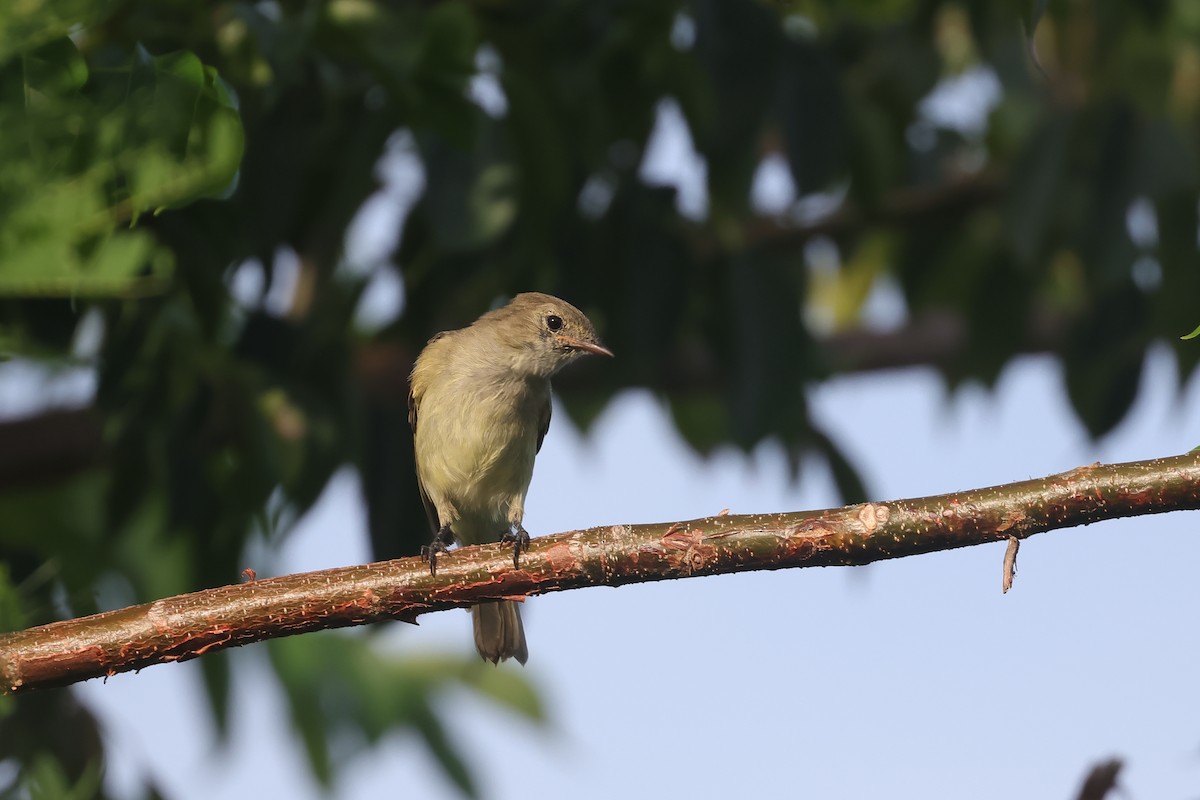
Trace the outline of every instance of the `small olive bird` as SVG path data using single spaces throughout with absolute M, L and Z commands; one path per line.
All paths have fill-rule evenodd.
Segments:
M 439 333 L 429 341 L 415 362 L 410 378 L 409 420 L 413 430 L 418 487 L 435 536 L 426 552 L 433 572 L 439 554 L 456 541 L 462 544 L 512 541 L 515 566 L 530 537 L 522 525 L 525 499 L 537 455 L 551 418 L 551 377 L 563 367 L 585 354 L 613 355 L 599 340 L 589 319 L 571 304 L 544 293 L 521 293 L 507 305 L 486 313 L 467 328 Z M 512 657 L 525 664 L 528 650 L 516 601 L 496 601 L 471 607 L 476 647 L 482 657 L 495 663 Z

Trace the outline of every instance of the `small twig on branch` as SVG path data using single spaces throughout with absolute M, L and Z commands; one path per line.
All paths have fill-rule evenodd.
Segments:
M 1011 589 L 1016 571 L 1016 561 L 1020 544 L 1020 540 L 1015 536 L 1010 536 L 1008 542 L 1003 562 L 1002 593 L 1006 593 Z
M 500 544 L 463 548 L 440 558 L 437 576 L 430 575 L 427 561 L 417 557 L 234 584 L 0 636 L 0 688 L 12 692 L 51 687 L 196 657 L 212 651 L 294 634 L 393 619 L 413 621 L 418 615 L 499 598 L 517 599 L 560 590 L 789 567 L 852 565 L 1016 538 L 1112 518 L 1200 508 L 1200 453 L 1118 465 L 1092 465 L 1045 478 L 933 497 L 793 513 L 718 516 L 676 523 L 607 526 L 537 538 L 514 569 L 509 546 Z

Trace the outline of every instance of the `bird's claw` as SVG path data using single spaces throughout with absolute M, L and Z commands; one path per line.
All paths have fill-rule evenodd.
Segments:
M 434 537 L 430 544 L 421 548 L 421 554 L 430 564 L 431 576 L 435 576 L 437 556 L 442 553 L 448 552 L 450 546 L 454 540 L 453 534 L 449 525 L 445 525 L 435 533 Z
M 514 568 L 519 568 L 519 557 L 522 550 L 528 550 L 530 542 L 530 536 L 523 526 L 519 525 L 514 530 L 506 531 L 501 538 L 502 543 L 513 543 L 513 560 Z

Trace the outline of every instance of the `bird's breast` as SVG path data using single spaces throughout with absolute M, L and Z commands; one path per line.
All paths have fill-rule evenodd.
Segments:
M 531 480 L 536 449 L 541 405 L 548 401 L 548 386 L 543 392 L 518 382 L 450 380 L 430 387 L 422 401 L 415 440 L 418 471 L 431 497 L 441 494 L 453 504 L 461 516 L 501 521 L 506 519 L 508 507 L 515 498 L 523 498 Z

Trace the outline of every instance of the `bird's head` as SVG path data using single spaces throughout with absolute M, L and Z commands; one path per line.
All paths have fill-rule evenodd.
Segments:
M 550 295 L 532 292 L 519 294 L 507 305 L 485 315 L 475 324 L 492 329 L 488 332 L 511 354 L 516 368 L 531 375 L 548 378 L 569 363 L 584 355 L 595 354 L 612 357 L 613 353 L 602 344 L 588 318 L 570 303 Z

